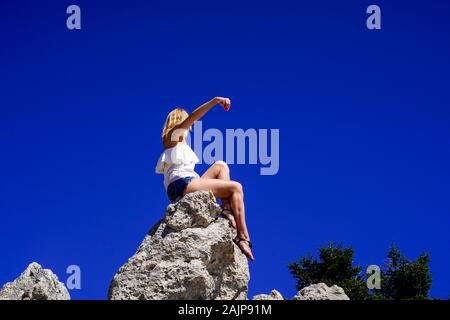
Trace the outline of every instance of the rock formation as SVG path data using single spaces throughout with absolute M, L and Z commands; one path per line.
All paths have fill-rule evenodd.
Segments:
M 70 300 L 70 296 L 66 288 L 63 283 L 59 282 L 57 277 L 51 270 L 43 269 L 38 263 L 32 262 L 27 268 L 17 279 L 12 282 L 5 284 L 3 288 L 0 291 L 0 300 Z
M 280 292 L 274 289 L 275 290 L 272 290 L 270 294 L 260 294 L 253 297 L 252 300 L 284 300 L 284 298 Z
M 233 241 L 235 230 L 230 227 L 227 220 L 219 217 L 220 208 L 211 192 L 197 192 L 188 194 L 176 203 L 169 205 L 162 220 L 157 223 L 146 236 L 136 252 L 118 271 L 111 282 L 108 294 L 108 299 L 143 299 L 147 300 L 160 299 L 246 299 L 249 277 L 249 272 L 247 259 Z
M 334 285 L 332 287 L 328 287 L 325 283 L 317 283 L 319 284 L 314 284 L 304 288 L 298 292 L 296 296 L 293 297 L 293 300 L 350 300 L 341 287 Z
M 317 283 L 304 288 L 297 293 L 291 300 L 350 300 L 341 287 L 334 285 L 330 287 L 323 283 Z M 272 290 L 270 294 L 261 294 L 254 296 L 252 300 L 285 300 L 280 292 L 276 290 Z

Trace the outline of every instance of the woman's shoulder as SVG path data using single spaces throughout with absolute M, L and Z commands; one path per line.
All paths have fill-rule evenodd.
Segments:
M 186 144 L 185 139 L 181 139 L 178 141 L 167 138 L 166 138 L 164 139 L 163 140 L 163 148 L 164 150 L 178 146 L 184 144 Z
M 186 132 L 188 132 L 184 129 L 181 129 L 176 126 L 168 131 L 166 135 L 163 138 L 163 145 L 164 149 L 170 148 L 175 146 L 180 143 L 184 143 L 186 139 Z
M 177 147 L 179 147 L 183 144 L 185 143 L 179 142 L 173 142 L 171 143 L 166 143 L 168 144 L 164 143 L 163 146 L 163 151 Z

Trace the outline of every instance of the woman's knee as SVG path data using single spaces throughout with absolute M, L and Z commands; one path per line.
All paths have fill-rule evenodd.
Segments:
M 231 181 L 233 192 L 237 192 L 243 194 L 243 188 L 242 184 L 236 181 Z
M 219 160 L 214 162 L 214 165 L 218 166 L 221 170 L 224 170 L 229 171 L 229 167 L 228 167 L 227 163 L 221 160 Z

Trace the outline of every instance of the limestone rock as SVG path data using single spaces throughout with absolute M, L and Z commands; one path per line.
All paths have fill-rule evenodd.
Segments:
M 0 300 L 70 300 L 70 296 L 66 288 L 63 283 L 59 282 L 57 277 L 51 270 L 43 269 L 38 263 L 32 262 L 27 268 L 17 279 L 12 282 L 5 284 L 3 288 L 0 291 Z
M 274 289 L 275 290 L 272 290 L 270 294 L 263 294 L 255 295 L 252 300 L 284 300 L 284 298 L 280 292 Z
M 220 209 L 212 193 L 203 191 L 188 194 L 177 202 L 168 206 L 163 219 L 154 226 L 146 236 L 134 255 L 120 268 L 110 284 L 108 299 L 130 300 L 143 299 L 147 300 L 206 299 L 247 299 L 248 282 L 250 278 L 247 259 L 232 241 L 236 231 L 230 227 L 227 220 L 219 217 Z
M 317 283 L 319 284 L 314 284 L 304 288 L 298 292 L 296 296 L 293 297 L 293 300 L 350 300 L 341 287 L 334 285 L 332 287 L 328 287 L 325 283 Z

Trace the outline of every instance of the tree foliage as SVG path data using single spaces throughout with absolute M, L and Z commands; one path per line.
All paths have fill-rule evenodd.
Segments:
M 410 300 L 427 299 L 428 297 L 432 282 L 431 272 L 429 267 L 430 259 L 430 255 L 427 253 L 423 253 L 415 260 L 410 260 L 405 257 L 396 246 L 392 246 L 388 253 L 388 259 L 386 268 L 382 272 L 382 285 L 380 293 L 385 299 L 404 300 Z
M 377 290 L 368 290 L 366 282 L 366 275 L 362 273 L 362 267 L 353 265 L 354 251 L 352 247 L 345 247 L 341 245 L 335 245 L 332 243 L 327 246 L 320 248 L 317 260 L 312 254 L 301 258 L 299 260 L 288 265 L 291 273 L 296 280 L 297 291 L 312 284 L 323 282 L 329 286 L 336 285 L 342 287 L 351 300 L 380 299 L 392 299 L 396 300 L 413 299 L 427 299 L 432 281 L 429 265 L 430 261 L 430 256 L 427 252 L 422 254 L 415 260 L 410 260 L 405 257 L 396 246 L 392 246 L 389 250 L 387 256 L 387 263 L 381 271 L 381 289 Z
M 327 246 L 319 249 L 319 259 L 315 259 L 312 255 L 300 258 L 300 260 L 287 266 L 297 282 L 296 286 L 298 291 L 299 290 L 312 284 L 323 282 L 329 286 L 333 285 L 337 285 L 343 288 L 347 295 L 352 299 L 359 300 L 367 298 L 367 286 L 361 274 L 361 266 L 353 266 L 354 249 L 350 247 L 345 248 L 341 245 L 335 245 L 331 243 Z

